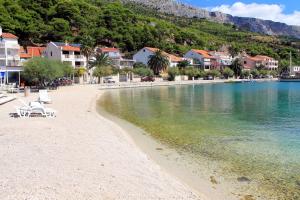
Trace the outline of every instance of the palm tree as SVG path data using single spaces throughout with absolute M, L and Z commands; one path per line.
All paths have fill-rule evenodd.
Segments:
M 90 71 L 91 67 L 90 68 L 89 61 L 91 56 L 94 52 L 95 44 L 95 40 L 90 36 L 86 36 L 82 38 L 81 43 L 80 49 L 82 54 L 86 57 L 86 60 L 88 72 L 90 74 L 90 78 L 91 80 L 91 75 Z
M 242 71 L 242 63 L 241 59 L 237 58 L 232 62 L 232 63 L 230 67 L 234 72 L 234 74 L 236 78 L 241 75 Z
M 162 70 L 166 70 L 170 64 L 169 59 L 163 53 L 163 51 L 159 50 L 152 54 L 154 55 L 149 56 L 148 66 L 152 69 L 155 75 L 159 75 L 159 74 Z
M 99 78 L 110 75 L 113 73 L 112 64 L 110 58 L 105 54 L 97 54 L 95 57 L 95 59 L 89 62 L 90 69 L 96 68 L 95 69 L 93 74 Z M 107 73 L 110 72 L 112 73 Z

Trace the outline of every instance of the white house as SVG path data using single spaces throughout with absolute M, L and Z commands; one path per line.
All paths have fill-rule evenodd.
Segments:
M 193 49 L 189 51 L 184 55 L 184 58 L 188 58 L 193 60 L 192 62 L 194 66 L 199 66 L 203 67 L 204 70 L 208 70 L 212 69 L 215 65 L 216 59 L 208 53 L 208 52 L 204 50 L 199 50 Z
M 47 46 L 43 52 L 43 55 L 49 59 L 58 60 L 65 63 L 68 63 L 75 68 L 78 67 L 86 67 L 87 63 L 86 62 L 86 57 L 81 53 L 80 48 L 80 44 L 73 44 L 57 42 L 51 42 L 47 44 Z
M 156 52 L 160 50 L 160 49 L 157 48 L 145 47 L 144 48 L 140 50 L 135 54 L 134 53 L 133 59 L 137 62 L 143 63 L 143 64 L 147 65 L 150 58 L 150 56 L 154 55 L 155 53 Z M 183 61 L 187 59 L 163 52 L 164 55 L 168 58 L 170 63 L 170 67 L 175 67 L 179 64 L 178 63 Z
M 224 68 L 229 66 L 231 65 L 233 61 L 233 57 L 228 53 L 227 52 L 215 51 L 211 51 L 210 50 L 209 55 L 213 56 L 216 60 L 217 66 L 218 64 L 217 68 L 224 69 Z
M 120 69 L 127 68 L 133 68 L 135 61 L 136 60 L 128 59 L 123 58 L 122 54 L 121 54 L 119 49 L 117 48 L 109 48 L 105 47 L 103 48 L 98 48 L 97 51 L 99 53 L 105 54 L 111 59 L 114 66 Z
M 6 33 L 2 32 L 2 28 L 0 26 L 0 84 L 4 84 L 12 82 L 16 82 L 20 83 L 20 73 L 21 69 L 20 64 L 20 59 L 19 54 L 20 46 L 18 43 L 18 37 L 10 33 Z
M 292 66 L 291 69 L 291 75 L 298 76 L 300 76 L 300 66 Z

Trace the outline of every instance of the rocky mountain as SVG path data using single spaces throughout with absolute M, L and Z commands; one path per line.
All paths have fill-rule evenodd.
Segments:
M 228 23 L 236 25 L 237 27 L 245 29 L 250 31 L 255 32 L 271 35 L 284 36 L 288 36 L 295 37 L 300 39 L 300 26 L 292 26 L 282 23 L 268 20 L 264 20 L 253 18 L 241 17 L 237 17 L 219 12 L 211 12 L 204 9 L 194 7 L 184 3 L 179 2 L 175 0 L 121 0 L 125 3 L 136 3 L 141 5 L 149 7 L 159 12 L 170 14 L 177 16 L 192 18 L 206 19 L 212 21 L 222 23 Z

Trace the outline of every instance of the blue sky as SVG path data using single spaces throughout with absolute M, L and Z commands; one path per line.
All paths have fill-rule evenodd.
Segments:
M 296 10 L 299 10 L 300 12 L 300 1 L 297 2 L 296 0 L 254 0 L 256 1 L 250 0 L 242 0 L 239 2 L 242 2 L 248 4 L 252 3 L 267 4 L 276 4 L 283 5 L 285 6 L 284 13 L 291 13 Z M 214 7 L 226 4 L 227 5 L 231 5 L 239 1 L 233 0 L 182 0 L 185 2 L 201 7 Z
M 269 20 L 286 23 L 287 24 L 300 26 L 300 4 L 299 0 L 241 0 L 237 1 L 231 0 L 179 0 L 183 2 L 213 11 L 218 11 L 236 16 L 247 17 L 252 17 Z

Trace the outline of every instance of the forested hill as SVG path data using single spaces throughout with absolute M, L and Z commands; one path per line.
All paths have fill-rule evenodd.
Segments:
M 102 45 L 120 47 L 123 51 L 132 53 L 145 46 L 151 46 L 160 48 L 167 51 L 181 55 L 188 50 L 192 48 L 197 48 L 211 50 L 217 50 L 223 46 L 230 46 L 231 52 L 238 52 L 244 50 L 254 55 L 259 54 L 263 54 L 282 59 L 285 65 L 289 57 L 290 50 L 293 55 L 294 61 L 300 64 L 299 47 L 299 41 L 287 38 L 263 35 L 240 30 L 235 26 L 228 24 L 221 24 L 201 19 L 178 17 L 161 13 L 156 11 L 133 3 L 127 4 L 116 2 L 101 0 L 17 0 L 13 1 L 9 0 L 0 0 L 0 24 L 6 32 L 11 32 L 16 34 L 20 39 L 20 43 L 24 45 L 41 44 L 51 41 L 59 41 L 80 42 L 83 35 L 89 35 L 96 39 L 98 45 Z

